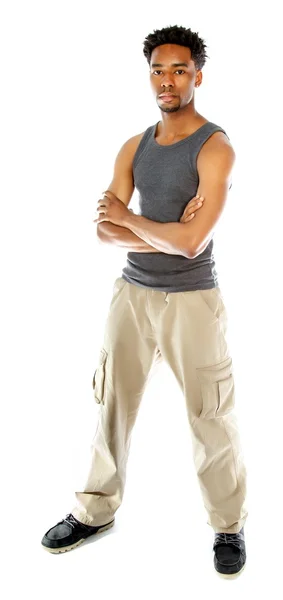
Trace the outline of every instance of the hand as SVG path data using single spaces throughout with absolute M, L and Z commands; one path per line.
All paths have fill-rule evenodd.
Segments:
M 180 223 L 186 223 L 190 221 L 194 218 L 195 214 L 196 211 L 202 207 L 204 199 L 204 197 L 197 195 L 190 200 L 185 209 L 180 219 Z
M 98 218 L 92 221 L 96 223 L 100 223 L 105 221 L 117 225 L 122 226 L 129 212 L 133 212 L 132 210 L 127 208 L 125 204 L 120 200 L 111 192 L 108 190 L 102 194 L 104 194 L 104 198 L 98 201 L 98 209 L 97 207 Z

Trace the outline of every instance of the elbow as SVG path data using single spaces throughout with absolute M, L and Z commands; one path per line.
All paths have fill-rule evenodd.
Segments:
M 197 252 L 195 252 L 191 247 L 190 249 L 186 251 L 186 256 L 188 259 L 192 259 L 196 257 L 197 256 Z
M 195 258 L 204 251 L 207 247 L 211 240 L 211 238 L 207 240 L 206 240 L 201 243 L 198 243 L 192 244 L 187 252 L 187 257 L 191 259 Z
M 187 258 L 192 259 L 197 257 L 205 248 L 206 247 L 208 242 L 204 243 L 199 243 L 199 241 L 197 240 L 192 240 L 190 244 L 190 246 L 187 250 Z
M 186 251 L 186 256 L 188 259 L 192 259 L 196 257 L 198 253 L 197 250 L 197 248 L 195 244 L 191 243 L 189 249 L 187 246 Z
M 183 253 L 186 258 L 191 259 L 195 258 L 197 254 L 198 240 L 194 237 L 195 238 L 188 239 L 188 235 L 186 230 L 185 234 L 186 233 L 185 237 L 183 241 L 184 242 L 183 249 L 184 247 L 184 251 Z

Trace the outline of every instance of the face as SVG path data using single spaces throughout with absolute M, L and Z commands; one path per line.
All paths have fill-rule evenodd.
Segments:
M 150 82 L 159 107 L 163 112 L 176 112 L 190 103 L 193 97 L 195 85 L 200 84 L 202 80 L 202 75 L 201 71 L 196 70 L 195 64 L 191 57 L 191 52 L 189 48 L 174 44 L 164 44 L 154 49 L 151 56 L 150 67 Z M 171 93 L 171 97 L 160 97 L 160 94 L 166 93 Z

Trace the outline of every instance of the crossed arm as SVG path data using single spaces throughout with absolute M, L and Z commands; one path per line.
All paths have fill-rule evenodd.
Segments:
M 195 218 L 187 223 L 158 223 L 132 213 L 128 211 L 123 226 L 138 238 L 147 244 L 149 249 L 135 251 L 156 251 L 165 253 L 182 255 L 191 259 L 204 251 L 212 236 L 216 225 L 223 211 L 227 199 L 231 175 L 235 160 L 235 153 L 227 137 L 220 131 L 211 136 L 203 146 L 198 156 L 197 166 L 199 177 L 199 184 L 197 193 L 205 198 L 205 202 L 201 210 L 197 211 Z M 100 228 L 105 224 L 101 223 Z

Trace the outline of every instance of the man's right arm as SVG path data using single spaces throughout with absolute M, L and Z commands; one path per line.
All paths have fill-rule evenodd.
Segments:
M 132 169 L 133 159 L 140 140 L 143 134 L 140 134 L 131 138 L 123 145 L 118 154 L 115 162 L 113 178 L 111 184 L 106 188 L 110 191 L 127 206 L 128 206 L 132 197 L 134 189 L 133 173 Z M 123 227 L 105 221 L 97 224 L 97 234 L 98 238 L 102 243 L 106 243 L 121 247 L 130 252 L 157 253 L 161 253 L 156 248 L 148 244 L 127 228 Z

